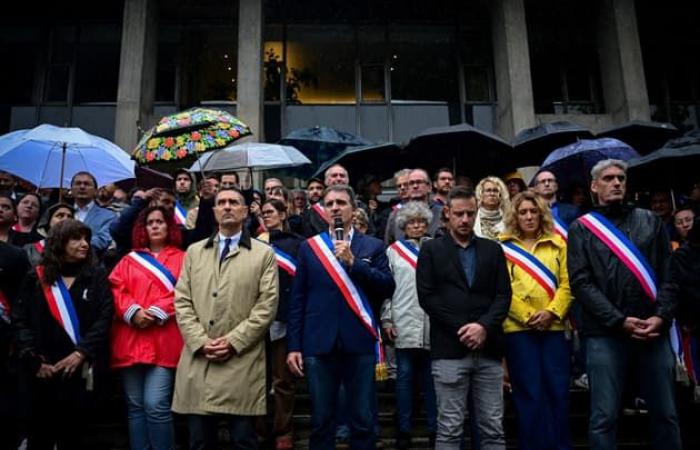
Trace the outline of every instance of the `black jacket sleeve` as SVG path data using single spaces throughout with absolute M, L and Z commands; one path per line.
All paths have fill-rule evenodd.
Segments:
M 91 291 L 92 301 L 95 309 L 94 319 L 88 328 L 81 330 L 82 334 L 82 338 L 76 347 L 77 350 L 86 355 L 88 359 L 93 360 L 99 355 L 107 350 L 109 341 L 111 325 L 114 314 L 114 303 L 112 293 L 106 272 L 101 269 L 95 269 L 92 281 Z
M 496 256 L 496 263 L 494 268 L 496 281 L 494 301 L 490 304 L 488 311 L 479 318 L 477 322 L 486 328 L 488 335 L 501 334 L 503 322 L 507 316 L 510 306 L 512 294 L 511 285 L 507 269 L 505 257 L 502 249 L 497 245 L 493 245 Z M 493 244 L 489 241 L 488 244 Z

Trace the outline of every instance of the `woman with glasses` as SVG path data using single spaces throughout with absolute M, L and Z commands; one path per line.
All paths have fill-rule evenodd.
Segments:
M 493 240 L 497 240 L 500 233 L 505 230 L 505 213 L 509 210 L 510 204 L 508 189 L 500 178 L 493 176 L 488 176 L 480 181 L 477 186 L 475 192 L 478 204 L 478 208 L 476 220 L 474 226 L 474 233 L 478 236 Z

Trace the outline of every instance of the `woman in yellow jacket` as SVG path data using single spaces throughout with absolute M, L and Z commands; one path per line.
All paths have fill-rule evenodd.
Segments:
M 532 192 L 527 191 L 518 194 L 513 198 L 511 208 L 506 218 L 506 231 L 500 237 L 507 260 L 513 295 L 508 316 L 504 322 L 506 337 L 506 357 L 518 420 L 518 449 L 572 449 L 568 422 L 569 408 L 570 345 L 565 336 L 565 320 L 571 301 L 566 258 L 567 251 L 565 241 L 553 232 L 553 221 L 549 207 Z

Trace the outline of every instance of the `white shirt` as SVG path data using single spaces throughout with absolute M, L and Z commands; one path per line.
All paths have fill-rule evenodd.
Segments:
M 84 222 L 87 215 L 91 208 L 95 206 L 95 203 L 96 202 L 92 201 L 85 206 L 86 207 L 80 208 L 76 203 L 74 206 L 75 211 L 74 215 L 75 219 L 81 222 Z
M 354 235 L 354 227 L 351 226 L 349 232 L 344 236 L 344 240 L 348 242 L 351 242 Z M 331 240 L 336 240 L 335 237 L 335 231 L 333 228 L 329 229 L 329 234 L 331 238 Z
M 231 239 L 229 247 L 229 253 L 235 249 L 238 245 L 242 234 L 242 230 L 237 233 L 229 237 L 223 235 L 223 234 L 219 233 L 219 258 L 225 249 L 226 239 Z

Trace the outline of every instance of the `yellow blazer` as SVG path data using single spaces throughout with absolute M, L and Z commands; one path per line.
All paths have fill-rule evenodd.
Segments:
M 553 321 L 550 331 L 560 331 L 566 328 L 565 319 L 572 301 L 567 268 L 567 247 L 565 242 L 559 235 L 548 233 L 542 236 L 529 251 L 557 277 L 558 288 L 552 301 L 542 286 L 522 269 L 508 260 L 507 265 L 512 287 L 512 299 L 508 315 L 504 321 L 503 328 L 506 333 L 531 330 L 526 324 L 530 317 L 537 312 L 545 309 L 553 313 L 558 318 Z M 518 237 L 508 234 L 502 234 L 499 239 L 503 242 L 510 242 L 527 251 L 528 251 Z

